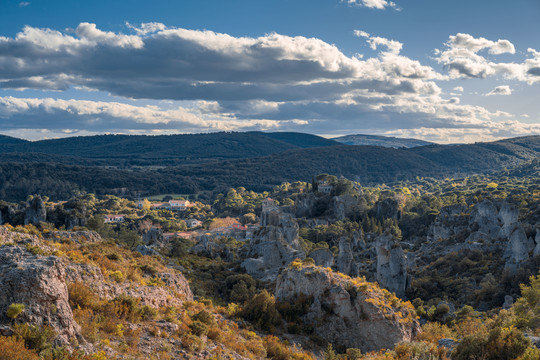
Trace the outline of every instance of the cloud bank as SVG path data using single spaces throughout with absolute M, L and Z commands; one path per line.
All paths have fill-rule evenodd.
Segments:
M 175 130 L 185 132 L 224 130 L 272 129 L 306 131 L 321 133 L 367 131 L 381 133 L 396 129 L 433 138 L 440 134 L 477 134 L 488 137 L 539 132 L 538 126 L 511 123 L 512 115 L 501 111 L 489 111 L 483 107 L 461 104 L 459 97 L 445 95 L 437 83 L 454 78 L 481 78 L 499 75 L 533 84 L 540 79 L 540 53 L 529 48 L 530 57 L 522 63 L 495 63 L 480 53 L 492 56 L 516 54 L 515 46 L 507 40 L 492 41 L 463 34 L 452 35 L 444 49 L 436 53 L 436 60 L 448 70 L 446 74 L 401 54 L 404 45 L 398 41 L 372 35 L 359 29 L 353 32 L 377 53 L 374 57 L 347 56 L 335 46 L 316 38 L 294 37 L 273 33 L 258 37 L 236 37 L 216 32 L 167 27 L 159 23 L 149 23 L 138 26 L 127 24 L 128 35 L 100 30 L 95 24 L 82 23 L 74 30 L 64 32 L 27 26 L 13 38 L 0 37 L 0 88 L 21 90 L 30 89 L 62 91 L 73 88 L 104 91 L 124 98 L 194 101 L 192 108 L 178 107 L 173 109 L 125 104 L 118 102 L 0 97 L 0 130 L 27 129 L 73 129 L 79 131 Z M 499 93 L 511 91 L 503 86 Z M 455 91 L 463 92 L 463 88 L 457 86 Z M 375 0 L 369 4 L 377 8 Z

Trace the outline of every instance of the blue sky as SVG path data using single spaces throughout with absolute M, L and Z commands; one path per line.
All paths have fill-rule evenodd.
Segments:
M 271 131 L 299 131 L 329 136 L 362 133 L 421 138 L 442 143 L 478 141 L 540 133 L 540 26 L 540 2 L 536 0 L 498 1 L 358 0 L 192 1 L 15 1 L 0 1 L 0 133 L 32 139 L 105 133 L 147 134 L 258 130 Z

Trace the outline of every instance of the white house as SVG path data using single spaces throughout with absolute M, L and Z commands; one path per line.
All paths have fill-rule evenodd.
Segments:
M 169 202 L 169 206 L 170 210 L 179 211 L 184 211 L 190 206 L 190 202 L 187 200 L 170 200 Z
M 108 215 L 104 215 L 104 222 L 107 223 L 120 223 L 125 221 L 125 215 L 121 214 L 116 215 L 110 214 L 106 214 Z

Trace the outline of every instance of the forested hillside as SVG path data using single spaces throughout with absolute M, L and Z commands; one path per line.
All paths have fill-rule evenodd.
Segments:
M 285 181 L 310 181 L 313 174 L 325 173 L 348 178 L 366 185 L 386 183 L 390 184 L 419 177 L 445 178 L 498 171 L 513 167 L 540 156 L 540 136 L 505 140 L 497 142 L 466 145 L 433 145 L 407 149 L 397 149 L 369 146 L 352 146 L 342 145 L 300 149 L 296 148 L 260 157 L 249 157 L 250 152 L 246 150 L 244 158 L 224 160 L 199 159 L 196 163 L 193 159 L 187 164 L 163 167 L 163 158 L 145 158 L 143 162 L 154 167 L 128 166 L 131 161 L 127 156 L 122 159 L 120 150 L 110 154 L 120 154 L 118 159 L 90 158 L 32 153 L 2 154 L 0 165 L 0 197 L 10 201 L 24 200 L 29 194 L 39 193 L 57 199 L 66 198 L 70 193 L 89 192 L 97 194 L 122 194 L 133 197 L 138 192 L 148 196 L 165 193 L 193 194 L 202 191 L 219 192 L 231 187 L 241 186 L 258 191 L 267 190 Z M 271 142 L 293 146 L 313 144 L 313 138 L 307 137 L 296 139 L 296 145 L 289 145 L 283 141 L 266 138 L 270 147 Z M 90 137 L 80 141 L 102 140 L 110 146 L 110 138 Z M 214 150 L 226 147 L 232 143 L 224 140 L 222 144 L 215 144 Z M 251 143 L 265 137 L 258 133 L 252 133 L 255 138 Z M 100 147 L 99 143 L 88 146 L 95 149 Z M 234 138 L 239 134 L 223 134 Z M 121 162 L 126 166 L 110 166 Z M 163 147 L 159 147 L 164 154 L 167 150 Z M 280 135 L 285 138 L 292 135 Z M 236 142 L 237 151 L 240 145 Z

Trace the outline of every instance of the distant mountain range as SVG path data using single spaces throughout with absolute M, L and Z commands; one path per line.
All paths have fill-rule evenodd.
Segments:
M 167 193 L 195 193 L 201 191 L 224 191 L 231 187 L 241 186 L 255 190 L 266 190 L 285 181 L 310 181 L 313 175 L 324 173 L 345 177 L 367 185 L 386 184 L 423 177 L 444 178 L 486 173 L 514 167 L 540 156 L 540 136 L 521 137 L 493 142 L 459 145 L 429 145 L 407 148 L 344 145 L 334 141 L 307 134 L 250 132 L 163 136 L 129 136 L 109 135 L 14 143 L 11 139 L 1 138 L 0 149 L 0 198 L 13 201 L 24 200 L 27 195 L 37 193 L 62 200 L 79 191 L 100 194 L 120 193 L 133 196 L 137 191 L 146 196 Z
M 378 146 L 396 148 L 411 148 L 421 146 L 429 145 L 433 145 L 434 143 L 429 142 L 421 140 L 408 138 L 401 138 L 371 135 L 355 134 L 357 135 L 349 135 L 333 138 L 331 139 L 347 145 L 363 145 Z

